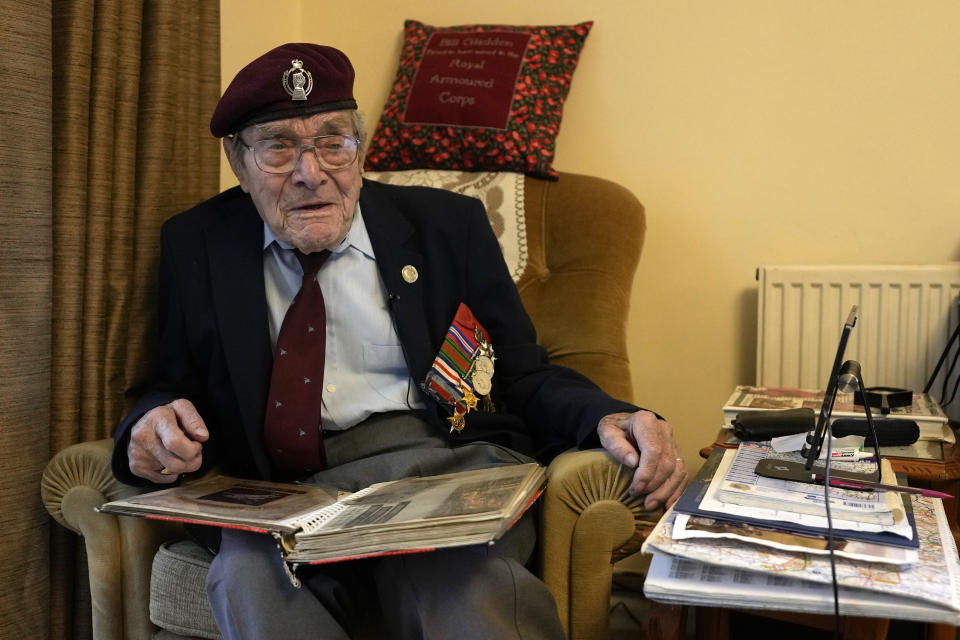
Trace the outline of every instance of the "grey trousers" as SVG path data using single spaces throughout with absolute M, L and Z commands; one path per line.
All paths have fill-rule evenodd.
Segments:
M 524 566 L 532 553 L 536 535 L 534 519 L 528 514 L 493 546 L 482 545 L 301 568 L 304 587 L 298 589 L 290 583 L 274 541 L 267 535 L 224 529 L 220 550 L 211 565 L 207 580 L 208 597 L 221 634 L 228 640 L 385 638 L 445 640 L 538 639 L 560 639 L 564 637 L 554 601 L 546 586 Z M 476 443 L 453 448 L 415 413 L 379 415 L 325 441 L 329 468 L 313 476 L 310 481 L 352 491 L 376 482 L 414 475 L 421 476 L 529 461 L 518 453 L 495 445 Z

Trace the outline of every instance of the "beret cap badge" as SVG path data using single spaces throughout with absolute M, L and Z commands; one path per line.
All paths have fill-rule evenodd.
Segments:
M 313 88 L 313 82 L 311 73 L 307 70 L 303 68 L 303 62 L 297 58 L 291 61 L 291 68 L 285 71 L 282 78 L 282 84 L 285 91 L 291 96 L 292 100 L 306 101 Z

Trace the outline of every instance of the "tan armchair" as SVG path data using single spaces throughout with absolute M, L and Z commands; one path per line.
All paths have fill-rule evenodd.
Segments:
M 627 190 L 603 179 L 564 173 L 556 183 L 527 178 L 525 184 L 527 270 L 517 285 L 538 330 L 539 339 L 555 362 L 581 371 L 614 396 L 629 400 L 632 394 L 626 347 L 626 321 L 632 281 L 640 255 L 645 226 L 643 205 Z M 43 472 L 42 497 L 48 511 L 61 524 L 84 537 L 89 568 L 94 634 L 97 639 L 175 638 L 177 632 L 216 638 L 208 631 L 167 624 L 164 631 L 151 624 L 150 609 L 152 563 L 160 544 L 179 536 L 178 526 L 96 513 L 97 505 L 137 492 L 113 479 L 110 469 L 110 439 L 73 445 L 57 454 Z M 602 450 L 564 453 L 551 464 L 541 511 L 541 575 L 555 597 L 562 621 L 570 639 L 606 638 L 613 562 L 639 548 L 641 530 L 651 525 L 659 514 L 649 514 L 619 499 L 627 480 Z M 203 560 L 188 562 L 175 591 L 189 594 L 191 580 L 202 591 Z M 211 617 L 204 601 L 196 612 L 187 613 Z M 154 599 L 163 586 L 154 582 Z

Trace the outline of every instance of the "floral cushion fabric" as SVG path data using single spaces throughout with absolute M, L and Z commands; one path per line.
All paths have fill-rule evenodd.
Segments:
M 539 177 L 557 178 L 553 164 L 555 141 L 561 122 L 563 108 L 579 55 L 593 22 L 567 26 L 525 26 L 469 25 L 439 28 L 408 19 L 405 23 L 404 38 L 397 75 L 368 149 L 365 168 L 372 170 L 437 169 L 468 171 L 513 171 Z

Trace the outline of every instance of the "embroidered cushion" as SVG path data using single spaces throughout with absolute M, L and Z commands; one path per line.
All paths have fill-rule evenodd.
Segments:
M 557 173 L 552 167 L 556 139 L 575 67 L 592 22 L 563 26 L 466 25 L 440 28 L 409 19 L 404 27 L 404 42 L 394 83 L 366 155 L 366 169 L 386 171 L 421 168 L 472 171 L 512 171 L 538 177 L 557 178 Z

